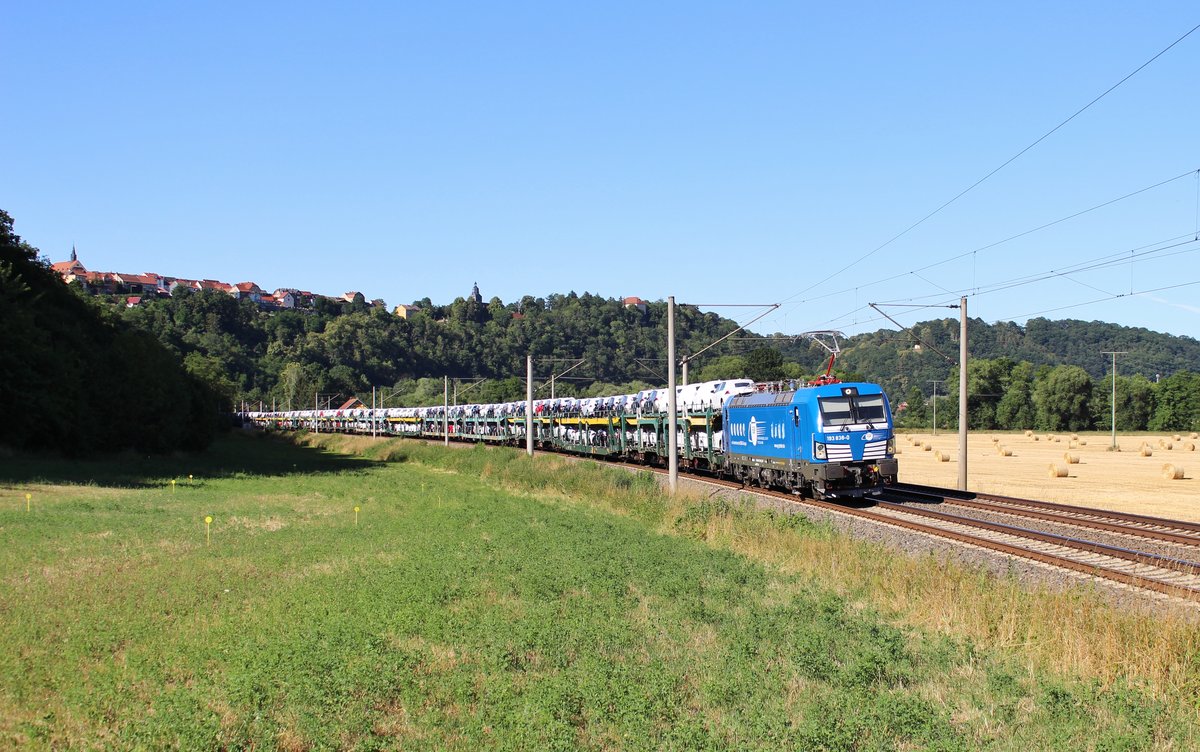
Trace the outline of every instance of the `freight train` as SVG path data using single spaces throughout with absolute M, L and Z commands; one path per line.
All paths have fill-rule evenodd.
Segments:
M 898 477 L 892 416 L 887 396 L 877 384 L 840 382 L 827 376 L 808 383 L 756 383 L 748 379 L 703 382 L 677 388 L 676 430 L 679 468 L 819 499 L 852 499 L 878 495 Z M 443 439 L 522 446 L 530 429 L 536 448 L 656 466 L 667 465 L 670 424 L 667 390 L 647 390 L 633 394 L 583 399 L 569 398 L 534 400 L 531 427 L 527 428 L 525 402 L 424 407 L 244 413 L 244 421 L 266 430 L 308 430 Z

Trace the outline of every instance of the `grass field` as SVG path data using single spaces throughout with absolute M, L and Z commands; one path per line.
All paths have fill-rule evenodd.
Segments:
M 343 453 L 238 435 L 223 440 L 206 456 L 90 463 L 0 458 L 0 746 L 57 749 L 898 749 L 1191 749 L 1200 746 L 1195 695 L 1200 683 L 1197 629 L 1183 622 L 1116 615 L 1085 594 L 1025 594 L 1013 585 L 938 562 L 903 560 L 795 517 L 773 515 L 721 502 L 667 500 L 653 479 L 610 468 L 481 448 L 449 450 L 401 441 L 305 437 Z

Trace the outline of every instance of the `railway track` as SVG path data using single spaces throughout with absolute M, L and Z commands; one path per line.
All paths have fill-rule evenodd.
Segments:
M 744 489 L 740 483 L 704 478 L 698 482 L 733 488 L 799 505 L 863 519 L 1014 556 L 1128 586 L 1200 603 L 1200 525 L 1182 522 L 1039 502 L 992 497 L 980 502 L 974 493 L 924 487 L 896 486 L 870 506 L 853 506 L 797 497 L 790 494 L 759 488 Z M 1129 545 L 1118 545 L 1073 535 L 1064 535 L 1019 524 L 1007 524 L 970 516 L 970 511 L 982 509 L 1028 520 L 1073 525 L 1083 530 L 1093 529 L 1127 538 Z M 1181 547 L 1178 556 L 1139 547 L 1139 540 Z
M 1125 537 L 1134 541 L 1148 539 L 1188 549 L 1200 547 L 1200 524 L 1136 514 L 988 494 L 978 494 L 956 490 L 906 484 L 898 484 L 889 488 L 885 496 L 888 500 L 901 502 L 935 504 L 940 506 L 979 511 L 1032 521 L 1047 522 L 1066 527 L 1099 531 Z

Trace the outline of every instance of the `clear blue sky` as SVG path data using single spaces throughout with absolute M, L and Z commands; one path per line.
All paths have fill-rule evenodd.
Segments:
M 573 291 L 707 304 L 787 302 L 751 329 L 762 332 L 838 328 L 850 333 L 891 326 L 864 306 L 873 301 L 944 303 L 969 294 L 971 315 L 990 321 L 1045 317 L 1096 319 L 1200 338 L 1200 183 L 1200 30 L 985 182 L 898 240 L 884 244 L 1012 157 L 1200 23 L 1195 1 L 988 3 L 350 3 L 9 3 L 0 26 L 0 60 L 5 96 L 0 206 L 15 217 L 17 232 L 54 261 L 66 259 L 73 243 L 88 268 L 303 288 L 332 295 L 355 289 L 393 305 L 424 297 L 446 304 L 478 283 L 486 300 Z M 1169 184 L 998 246 L 986 246 L 1190 171 Z M 1119 264 L 1001 290 L 1002 281 L 1084 266 L 1111 255 Z M 905 324 L 955 311 L 887 309 Z M 747 309 L 713 309 L 745 322 Z

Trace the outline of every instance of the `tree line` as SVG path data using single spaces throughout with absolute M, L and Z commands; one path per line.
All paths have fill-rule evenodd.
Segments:
M 175 295 L 126 308 L 123 298 L 106 301 L 66 287 L 36 251 L 13 233 L 11 217 L 0 212 L 0 381 L 0 407 L 9 415 L 0 444 L 14 446 L 135 447 L 148 450 L 204 445 L 215 429 L 213 416 L 247 405 L 293 409 L 334 406 L 352 397 L 392 407 L 440 403 L 446 377 L 460 402 L 493 402 L 524 399 L 525 356 L 534 356 L 537 396 L 618 394 L 666 385 L 667 303 L 653 300 L 642 308 L 587 292 L 528 296 L 509 303 L 460 298 L 444 306 L 420 299 L 405 319 L 361 301 L 319 300 L 313 310 L 266 310 L 222 292 L 178 290 Z M 1033 319 L 1025 324 L 970 322 L 969 413 L 973 429 L 1085 430 L 1110 428 L 1112 382 L 1107 351 L 1123 351 L 1116 383 L 1118 430 L 1200 430 L 1200 342 L 1108 323 Z M 935 387 L 939 426 L 949 428 L 957 422 L 957 320 L 922 321 L 906 331 L 880 330 L 844 339 L 834 373 L 842 379 L 879 382 L 892 398 L 901 425 L 931 426 Z M 690 381 L 746 377 L 759 381 L 805 381 L 823 373 L 830 353 L 808 338 L 780 335 L 760 336 L 742 332 L 690 361 Z M 677 351 L 682 358 L 699 351 L 738 328 L 728 319 L 683 304 L 676 308 Z
M 1097 380 L 1079 365 L 1035 366 L 1031 362 L 1002 358 L 969 360 L 967 370 L 968 428 L 980 430 L 1026 430 L 1063 431 L 1112 430 L 1115 403 L 1116 431 L 1200 431 L 1200 374 L 1183 369 L 1155 382 L 1140 374 L 1116 377 L 1114 404 L 1112 373 Z M 958 367 L 951 370 L 937 398 L 914 385 L 906 394 L 893 396 L 899 426 L 932 428 L 936 402 L 937 428 L 957 428 L 959 410 Z
M 33 248 L 13 231 L 13 219 L 0 209 L 0 416 L 0 446 L 24 450 L 52 450 L 68 455 L 129 449 L 144 452 L 164 452 L 180 449 L 200 449 L 208 444 L 225 416 L 221 400 L 206 380 L 185 369 L 176 355 L 164 348 L 154 335 L 123 320 L 116 310 L 72 293 Z
M 446 376 L 459 401 L 488 402 L 524 399 L 525 354 L 534 355 L 539 397 L 550 395 L 549 376 L 584 361 L 554 384 L 554 394 L 584 396 L 630 392 L 665 385 L 666 302 L 649 302 L 644 311 L 595 294 L 555 294 L 506 303 L 495 297 L 488 304 L 462 297 L 443 307 L 421 299 L 407 319 L 361 303 L 327 301 L 313 311 L 260 311 L 253 303 L 213 291 L 185 292 L 124 311 L 125 320 L 154 335 L 181 358 L 190 372 L 206 379 L 231 401 L 289 410 L 325 407 L 355 395 L 370 405 L 374 386 L 378 405 L 398 406 L 440 403 Z M 970 426 L 980 429 L 1086 430 L 1111 428 L 1111 378 L 1104 350 L 1125 349 L 1117 382 L 1117 426 L 1119 430 L 1194 430 L 1200 417 L 1200 387 L 1194 366 L 1200 363 L 1200 345 L 1195 340 L 1110 324 L 1035 319 L 1022 326 L 971 321 Z M 936 382 L 940 428 L 957 423 L 957 366 L 944 353 L 957 357 L 958 321 L 946 319 L 920 323 L 909 333 L 882 330 L 845 339 L 834 371 L 841 379 L 881 382 L 898 408 L 902 425 L 931 425 Z M 824 372 L 829 352 L 806 338 L 738 334 L 691 363 L 690 381 L 748 377 L 758 381 L 807 380 Z M 735 322 L 686 306 L 676 307 L 680 356 L 699 350 L 737 328 Z M 1089 366 L 1065 360 L 1076 356 Z

